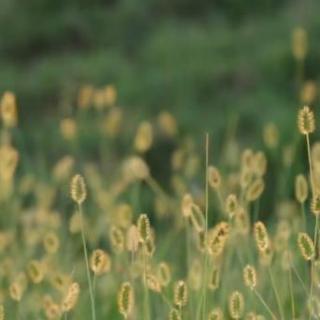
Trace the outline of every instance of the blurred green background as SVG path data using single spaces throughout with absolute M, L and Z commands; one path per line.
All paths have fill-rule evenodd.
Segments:
M 162 109 L 169 110 L 178 118 L 182 128 L 199 132 L 220 130 L 226 126 L 225 119 L 235 113 L 240 115 L 244 133 L 250 135 L 260 129 L 262 123 L 273 119 L 285 129 L 291 125 L 298 103 L 295 81 L 295 65 L 291 50 L 291 33 L 296 26 L 303 26 L 309 34 L 309 50 L 306 62 L 306 78 L 316 80 L 319 74 L 320 42 L 320 21 L 319 16 L 320 2 L 315 0 L 292 1 L 288 0 L 201 0 L 70 0 L 66 1 L 32 0 L 25 1 L 11 0 L 1 0 L 0 25 L 0 91 L 11 90 L 17 94 L 20 110 L 20 127 L 33 126 L 35 117 L 41 119 L 41 123 L 47 125 L 57 115 L 72 109 L 62 107 L 66 103 L 72 106 L 79 86 L 89 83 L 97 86 L 112 83 L 117 87 L 120 105 L 142 118 L 152 115 Z

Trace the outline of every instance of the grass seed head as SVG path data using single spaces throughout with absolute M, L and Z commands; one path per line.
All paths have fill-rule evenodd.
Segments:
M 308 235 L 307 233 L 301 232 L 298 235 L 298 244 L 301 254 L 304 259 L 308 261 L 314 259 L 315 255 L 315 248 L 314 244 L 312 240 Z
M 177 282 L 176 283 L 174 289 L 174 304 L 179 307 L 181 308 L 185 306 L 187 306 L 186 305 L 188 301 L 188 289 L 186 284 L 185 281 L 181 280 Z
M 303 203 L 305 202 L 308 196 L 308 184 L 306 179 L 304 175 L 300 174 L 296 176 L 295 183 L 295 196 L 298 202 L 302 204 Z
M 245 285 L 251 289 L 252 290 L 256 287 L 257 283 L 256 269 L 252 266 L 251 265 L 247 265 L 244 269 L 243 272 L 243 276 Z
M 97 275 L 101 275 L 107 272 L 111 269 L 111 259 L 109 255 L 104 251 L 100 249 L 97 249 L 92 252 L 90 259 L 90 266 L 93 273 Z
M 315 122 L 314 113 L 308 106 L 304 106 L 303 108 L 299 110 L 298 115 L 298 128 L 301 134 L 306 135 L 307 135 L 315 131 Z
M 145 243 L 149 238 L 151 234 L 150 221 L 147 215 L 148 214 L 141 214 L 138 219 L 137 226 L 139 235 L 139 239 L 141 243 Z
M 80 205 L 85 201 L 87 194 L 85 181 L 83 177 L 79 174 L 77 174 L 72 178 L 71 182 L 70 189 L 71 198 L 79 205 Z
M 262 252 L 266 251 L 269 246 L 269 238 L 267 230 L 263 222 L 259 221 L 254 224 L 254 233 L 256 244 L 258 248 L 259 251 Z
M 208 320 L 223 320 L 223 313 L 221 309 L 221 308 L 218 307 L 210 311 L 209 315 L 208 316 Z
M 244 299 L 242 293 L 241 293 L 238 291 L 233 291 L 229 298 L 229 310 L 231 318 L 236 320 L 240 319 L 243 315 L 244 309 Z
M 126 282 L 122 284 L 120 289 L 118 293 L 118 309 L 120 313 L 125 318 L 123 319 L 127 319 L 129 315 L 130 315 L 133 309 L 134 303 L 134 294 L 133 289 L 130 283 Z

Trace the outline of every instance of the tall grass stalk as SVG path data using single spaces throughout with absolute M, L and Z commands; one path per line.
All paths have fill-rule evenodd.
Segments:
M 90 272 L 87 247 L 84 231 L 83 214 L 82 210 L 82 206 L 79 202 L 78 206 L 78 210 L 80 215 L 81 231 L 81 234 L 83 246 L 84 256 L 85 257 L 86 269 L 87 279 L 89 288 L 89 292 L 91 304 L 91 308 L 92 320 L 96 320 L 95 303 L 94 295 L 93 291 L 93 287 L 91 279 Z

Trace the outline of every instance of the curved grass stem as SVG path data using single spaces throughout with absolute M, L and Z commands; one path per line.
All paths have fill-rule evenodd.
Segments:
M 93 291 L 93 287 L 91 279 L 90 272 L 87 247 L 84 230 L 83 216 L 81 203 L 80 205 L 79 203 L 78 208 L 80 216 L 81 230 L 81 234 L 83 246 L 84 255 L 85 259 L 86 269 L 87 278 L 89 289 L 89 293 L 91 302 L 91 306 L 92 320 L 96 320 L 95 305 L 94 295 Z

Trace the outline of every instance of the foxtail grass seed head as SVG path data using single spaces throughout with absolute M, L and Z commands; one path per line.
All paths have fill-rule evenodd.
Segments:
M 129 182 L 137 180 L 142 180 L 147 179 L 150 175 L 150 171 L 148 166 L 146 162 L 140 157 L 136 156 L 132 156 L 124 161 L 122 171 L 124 180 L 129 181 Z
M 311 211 L 315 216 L 319 216 L 320 214 L 320 194 L 319 192 L 312 194 L 311 207 Z
M 246 170 L 250 170 L 250 172 L 253 168 L 254 153 L 253 152 L 251 149 L 248 149 L 244 150 L 241 156 L 241 165 L 242 169 Z
M 235 194 L 231 194 L 226 198 L 225 205 L 225 209 L 230 218 L 232 218 L 235 214 L 236 211 L 238 207 L 238 200 L 236 195 Z
M 308 260 L 313 260 L 315 256 L 315 248 L 314 244 L 312 240 L 306 233 L 300 232 L 298 235 L 298 245 L 302 256 L 305 260 L 310 261 Z
M 308 48 L 307 35 L 306 31 L 302 28 L 298 27 L 293 30 L 292 39 L 292 51 L 293 55 L 296 60 L 301 61 L 305 59 L 307 52 Z
M 299 110 L 298 117 L 298 127 L 301 134 L 306 135 L 307 135 L 315 131 L 315 122 L 314 113 L 308 106 L 304 106 L 303 108 Z
M 242 318 L 244 310 L 244 298 L 242 294 L 238 291 L 233 291 L 229 298 L 229 312 L 232 319 L 237 320 L 241 318 Z
M 59 238 L 55 232 L 50 232 L 46 234 L 43 240 L 43 244 L 45 249 L 47 253 L 52 254 L 56 253 L 59 248 L 60 244 Z
M 256 287 L 257 283 L 257 280 L 256 271 L 254 267 L 250 265 L 248 265 L 244 268 L 243 272 L 243 276 L 245 285 L 251 289 L 252 290 Z
M 262 194 L 265 186 L 264 181 L 262 178 L 258 178 L 252 182 L 249 186 L 246 193 L 246 200 L 250 202 L 252 202 L 258 199 Z
M 141 243 L 146 243 L 146 242 L 149 238 L 151 233 L 150 222 L 148 217 L 147 214 L 141 214 L 138 219 L 137 226 L 139 235 L 139 239 Z
M 182 320 L 182 318 L 179 310 L 174 308 L 170 310 L 169 316 L 169 320 Z
M 169 284 L 171 280 L 171 270 L 169 266 L 166 262 L 161 262 L 158 266 L 157 272 L 157 276 L 162 287 L 167 287 Z
M 126 242 L 127 250 L 130 252 L 135 252 L 138 250 L 140 238 L 139 237 L 139 233 L 137 228 L 135 225 L 131 225 L 129 229 L 127 231 L 126 238 Z
M 76 305 L 77 304 L 80 292 L 80 287 L 78 283 L 76 282 L 72 282 L 74 283 L 71 283 L 62 301 L 61 308 L 63 312 L 68 312 L 72 310 Z
M 303 203 L 305 202 L 308 196 L 308 184 L 306 179 L 304 175 L 300 174 L 296 176 L 295 183 L 295 196 L 298 202 L 302 204 Z
M 118 308 L 119 312 L 124 318 L 126 320 L 131 313 L 133 309 L 134 303 L 134 292 L 132 287 L 130 283 L 126 282 L 122 284 L 120 289 L 118 293 Z
M 166 111 L 162 111 L 159 115 L 157 121 L 158 119 L 158 124 L 162 133 L 168 137 L 174 137 L 177 133 L 178 129 L 177 126 L 177 122 L 174 116 L 170 113 Z
M 112 226 L 110 232 L 110 239 L 113 250 L 117 253 L 122 253 L 125 247 L 125 238 L 122 229 L 118 227 L 114 226 Z
M 44 273 L 44 267 L 41 262 L 36 260 L 32 260 L 28 265 L 27 270 L 28 275 L 32 282 L 36 284 L 41 283 L 44 278 L 45 274 Z
M 17 115 L 17 110 L 16 99 L 15 95 L 11 92 L 7 91 L 3 95 L 0 102 L 1 112 L 1 117 L 5 127 L 9 128 L 14 127 L 17 125 L 18 116 Z
M 211 187 L 216 190 L 220 188 L 221 184 L 221 176 L 219 171 L 216 167 L 212 166 L 209 166 L 208 171 L 208 182 Z
M 314 81 L 308 80 L 310 81 L 306 81 L 303 86 L 300 93 L 300 98 L 301 102 L 308 105 L 313 104 L 317 97 L 318 92 L 317 91 L 317 85 Z
M 255 174 L 259 177 L 263 177 L 265 174 L 267 170 L 267 160 L 265 155 L 263 152 L 259 151 L 254 156 L 253 163 L 253 167 Z
M 263 251 L 259 250 L 259 262 L 262 266 L 267 267 L 271 266 L 271 264 L 273 260 L 274 255 L 274 251 L 270 241 L 269 240 L 269 245 L 265 251 Z
M 146 279 L 147 283 L 147 287 L 152 291 L 158 293 L 160 293 L 162 288 L 159 280 L 156 275 L 151 274 L 147 274 Z
M 188 289 L 186 284 L 185 281 L 179 280 L 181 281 L 176 282 L 175 286 L 174 287 L 174 304 L 179 307 L 181 308 L 185 306 L 187 306 L 186 305 L 188 301 Z
M 191 206 L 191 210 L 190 219 L 192 224 L 194 228 L 198 233 L 203 231 L 205 227 L 205 218 L 203 213 L 201 209 L 197 204 L 193 203 Z
M 228 223 L 226 222 L 219 222 L 213 229 L 209 234 L 208 244 L 208 248 L 209 254 L 210 254 L 215 257 L 217 257 L 221 255 L 224 249 L 226 243 L 228 239 L 230 231 L 230 227 Z
M 266 251 L 269 246 L 269 238 L 267 230 L 263 222 L 259 221 L 254 224 L 254 235 L 256 243 L 257 246 L 259 251 L 262 252 Z
M 184 195 L 181 202 L 181 211 L 184 217 L 190 217 L 192 212 L 192 208 L 193 202 L 194 204 L 193 198 L 191 194 L 188 193 Z
M 214 291 L 215 290 L 219 288 L 220 280 L 220 267 L 213 267 L 211 271 L 211 273 L 208 285 L 209 289 Z
M 208 320 L 222 320 L 224 319 L 222 310 L 220 310 L 222 309 L 218 307 L 210 311 L 210 312 L 208 316 Z
M 134 146 L 137 151 L 143 153 L 149 150 L 152 145 L 153 139 L 153 130 L 152 125 L 148 122 L 142 122 L 138 128 L 136 134 L 134 142 Z
M 246 314 L 245 319 L 246 320 L 257 320 L 257 314 L 254 312 L 250 312 Z
M 21 284 L 15 281 L 14 282 L 13 281 L 9 287 L 9 294 L 12 300 L 17 301 L 21 301 L 22 296 L 24 292 L 23 288 Z
M 71 198 L 79 205 L 81 205 L 85 200 L 87 195 L 86 186 L 84 179 L 80 174 L 77 174 L 72 178 L 70 188 Z
M 235 216 L 234 217 L 234 223 L 235 231 L 239 234 L 243 235 L 247 235 L 249 233 L 250 229 L 250 224 L 249 217 L 247 212 L 243 207 L 239 207 L 236 212 Z
M 99 275 L 101 275 L 109 271 L 110 271 L 111 265 L 111 259 L 109 255 L 104 251 L 100 249 L 95 249 L 97 250 L 94 250 L 90 258 L 90 267 L 94 274 Z

